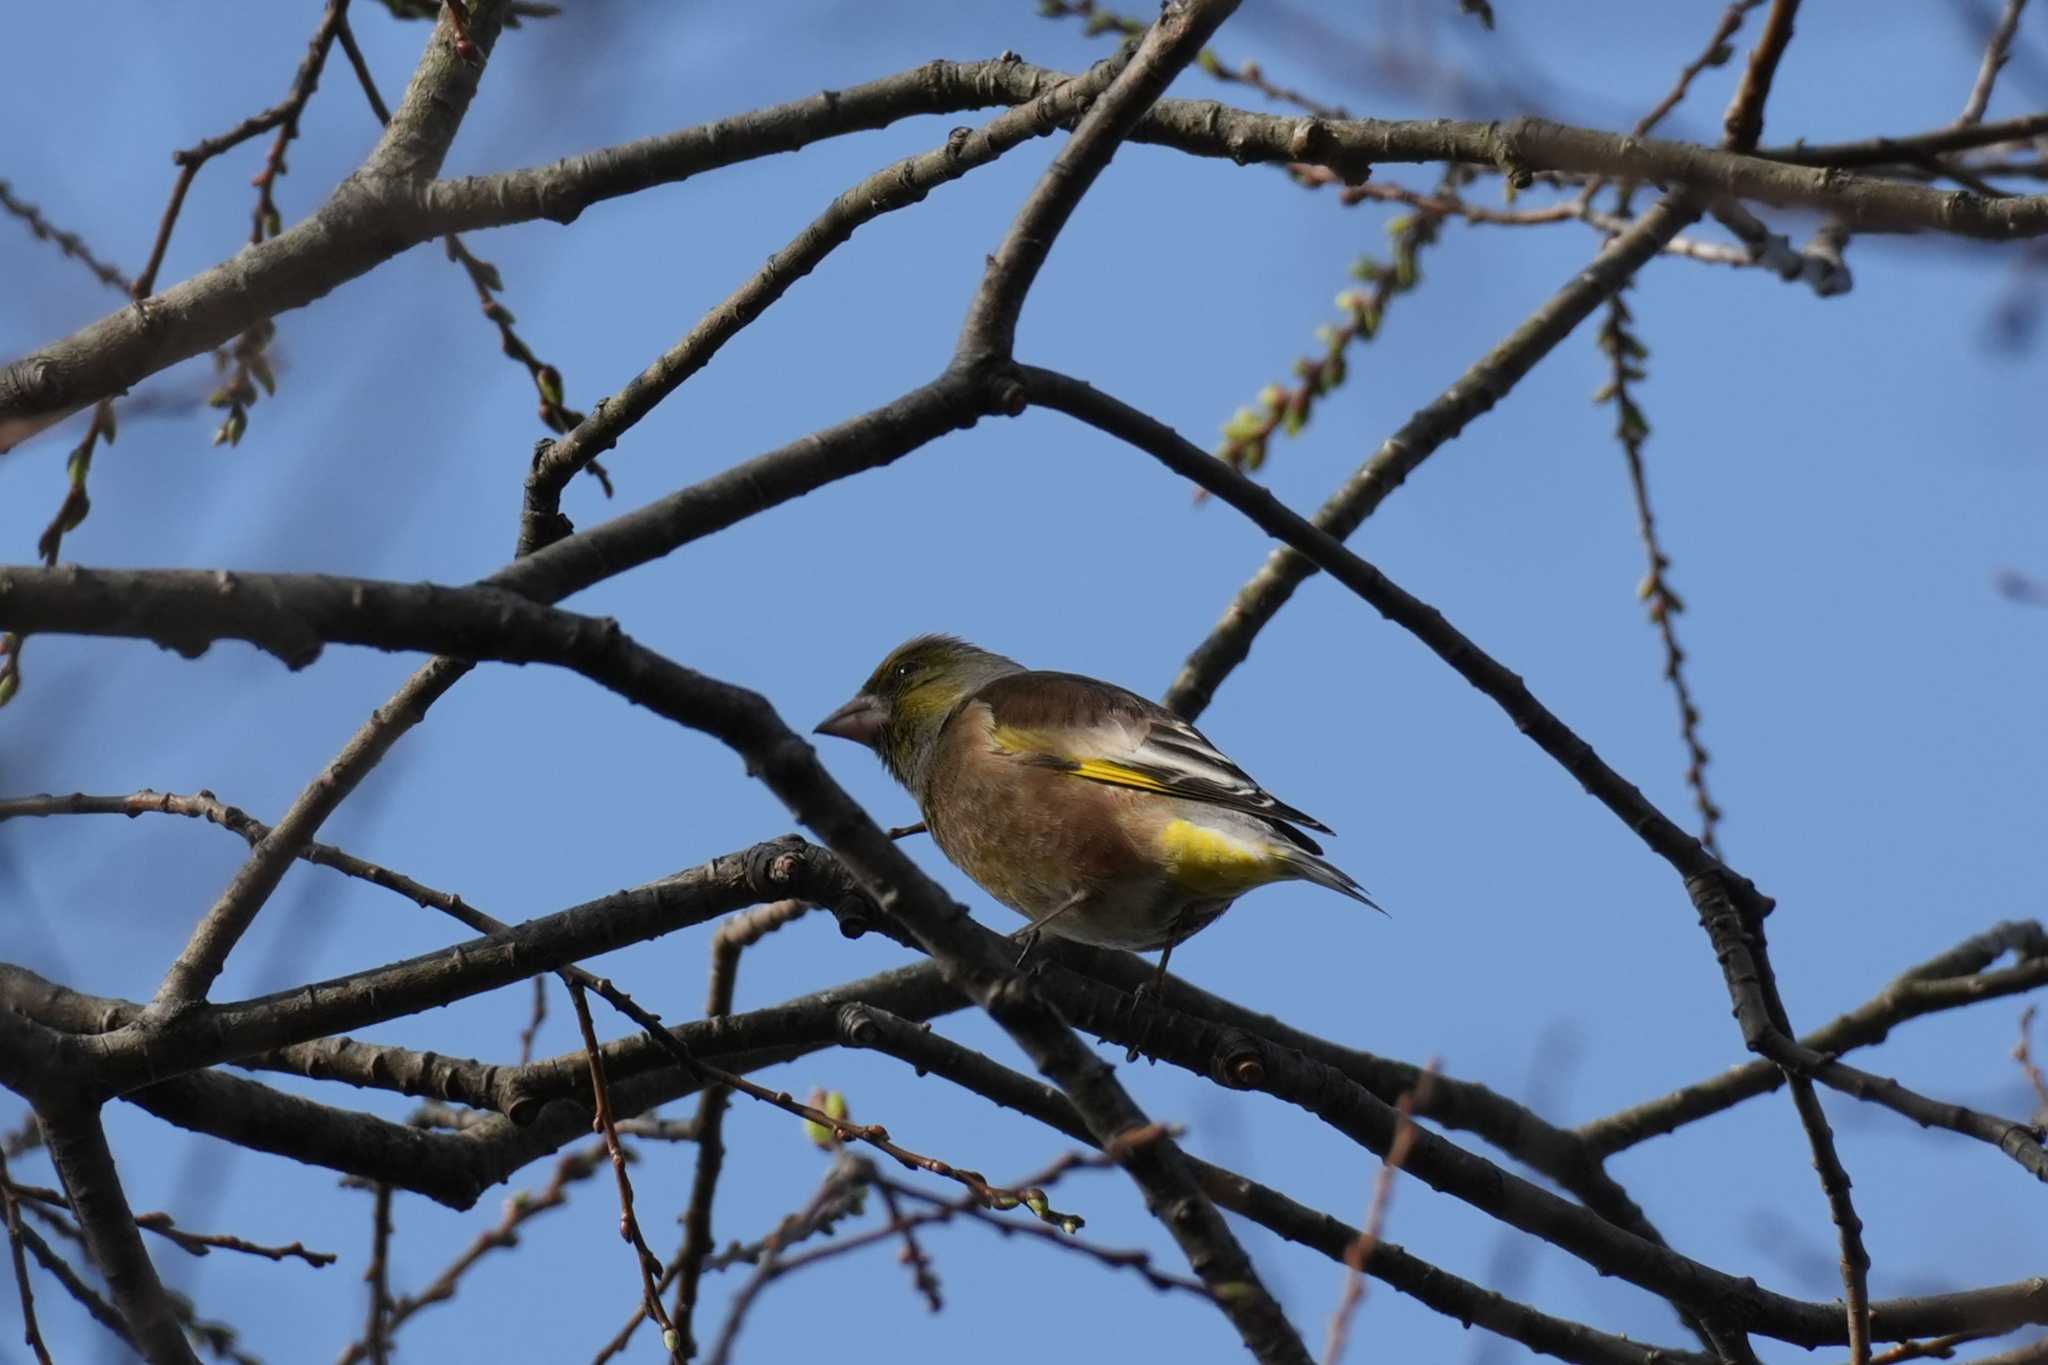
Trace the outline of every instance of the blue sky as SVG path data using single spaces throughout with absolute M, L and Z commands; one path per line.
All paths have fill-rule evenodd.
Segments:
M 2002 919 L 2040 915 L 2048 618 L 1992 591 L 2000 567 L 2047 573 L 2039 354 L 1992 344 L 2017 251 L 1887 237 L 1852 243 L 1853 293 L 1826 301 L 1760 273 L 1659 259 L 1629 295 L 1649 356 L 1650 471 L 1732 863 L 1777 897 L 1774 954 L 1795 1023 L 1810 1027 L 1867 998 L 1898 970 Z M 1190 980 L 1340 1041 L 1446 1067 L 1578 1123 L 1743 1059 L 1717 967 L 1670 871 L 1417 642 L 1320 578 L 1269 629 L 1202 723 L 1256 777 L 1340 831 L 1329 851 L 1394 912 L 1386 920 L 1307 885 L 1262 891 L 1175 955 Z M 1159 692 L 1267 550 L 1259 533 L 1137 454 L 1049 413 L 956 434 L 888 469 L 828 488 L 572 600 L 692 667 L 757 688 L 807 729 L 909 633 L 947 629 L 1024 660 Z M 281 380 L 236 450 L 210 449 L 204 416 L 130 421 L 93 470 L 93 515 L 65 544 L 78 563 L 295 570 L 467 582 L 507 558 L 537 421 L 525 373 L 501 358 L 462 276 L 429 247 L 280 320 Z M 1392 497 L 1352 545 L 1480 642 L 1674 817 L 1691 807 L 1658 643 L 1634 595 L 1642 557 L 1590 325 Z M 325 837 L 516 921 L 788 830 L 789 818 L 726 751 L 554 672 L 493 667 L 466 680 L 328 825 Z M 1208 444 L 1228 414 L 1309 350 L 1359 252 L 1385 253 L 1384 211 L 1298 191 L 1276 173 L 1130 146 L 1081 205 L 1023 314 L 1019 356 L 1080 374 Z M 577 9 L 504 39 L 448 170 L 507 169 L 948 58 L 1015 51 L 1072 70 L 1104 48 L 1018 4 Z M 1039 142 L 863 230 L 608 456 L 619 501 L 579 480 L 566 505 L 582 526 L 896 395 L 942 365 L 984 258 L 1058 142 Z M 204 789 L 271 819 L 417 661 L 336 648 L 299 676 L 237 645 L 189 663 L 139 644 L 38 638 L 0 730 L 0 790 Z M 1 169 L 21 194 L 133 270 L 147 253 L 178 148 L 280 97 L 317 9 L 240 2 L 213 16 L 129 3 L 90 24 L 55 6 L 20 13 L 1 114 L 27 128 Z M 570 230 L 539 223 L 470 239 L 502 271 L 521 330 L 585 407 L 635 374 L 847 186 L 967 117 L 916 120 L 592 208 Z M 1371 115 L 1496 117 L 1532 108 L 1613 128 L 1634 121 L 1703 42 L 1722 6 L 1585 3 L 1536 15 L 1500 5 L 1500 32 L 1380 3 L 1345 37 L 1304 37 L 1301 11 L 1252 0 L 1216 48 Z M 1213 1311 L 967 1226 L 929 1237 L 949 1307 L 931 1319 L 887 1252 L 771 1288 L 743 1340 L 757 1359 L 884 1338 L 915 1357 L 1026 1361 L 1110 1323 L 1196 1359 L 1222 1350 Z M 269 1360 L 328 1357 L 360 1331 L 369 1203 L 324 1173 L 224 1151 L 117 1104 L 107 1114 L 131 1200 L 192 1226 L 341 1252 L 327 1271 L 155 1249 L 165 1275 Z M 89 991 L 144 996 L 238 862 L 238 840 L 187 821 L 78 819 L 0 824 L 0 954 Z M 1303 511 L 1590 258 L 1590 232 L 1452 226 L 1302 438 L 1277 443 L 1264 478 Z M 1829 1097 L 1884 1296 L 2022 1277 L 2048 1268 L 2037 1189 L 1995 1151 Z M 1832 1234 L 1790 1104 L 1778 1095 L 1622 1156 L 1613 1169 L 1681 1250 L 1801 1297 L 1835 1298 Z M 576 1360 L 612 1334 L 636 1299 L 609 1189 L 594 1181 L 403 1333 L 408 1354 Z M 1768 112 L 1766 142 L 1912 132 L 1952 120 L 1977 69 L 1979 41 L 1947 11 L 1891 4 L 1804 12 Z M 1362 1212 L 1377 1161 L 1285 1106 L 1142 1063 L 1121 1073 L 1153 1116 L 1187 1126 L 1187 1145 L 1345 1218 Z M 446 945 L 454 926 L 372 889 L 307 866 L 292 871 L 215 992 L 232 999 Z M 1659 1303 L 1406 1181 L 1388 1232 L 1419 1255 L 1605 1329 L 1683 1345 Z M 792 1091 L 830 1085 L 917 1149 L 1010 1179 L 1070 1145 L 867 1054 L 830 1054 L 770 1074 Z M 2018 1114 L 2028 1103 L 2009 1050 L 2017 1001 L 1911 1024 L 1866 1064 L 1929 1093 Z M 736 1106 L 717 1237 L 754 1237 L 803 1201 L 826 1163 L 782 1114 Z M 11 222 L 0 222 L 0 353 L 19 353 L 106 312 L 113 296 Z M 816 922 L 791 927 L 746 956 L 742 1009 L 899 962 L 902 950 Z M 287 221 L 302 216 L 371 143 L 375 127 L 340 69 L 325 80 L 278 194 Z M 230 253 L 246 234 L 255 145 L 202 173 L 163 274 L 176 281 Z M 521 988 L 369 1032 L 444 1053 L 507 1058 L 528 1002 Z M 0 458 L 0 556 L 23 562 L 62 492 L 64 433 Z M 1482 1342 L 1380 1287 L 1365 1308 L 1355 1347 L 1390 1360 L 1478 1355 Z M 671 1018 L 702 999 L 706 929 L 598 964 Z M 401 1196 L 393 1284 L 415 1289 L 496 1213 L 494 1198 L 464 1216 Z M 1312 1342 L 1336 1299 L 1338 1269 L 1249 1228 L 1245 1242 Z M 1061 1190 L 1103 1243 L 1170 1249 L 1126 1181 L 1098 1172 Z M 634 1179 L 656 1249 L 671 1250 L 693 1154 L 647 1148 Z M 362 5 L 357 30 L 393 96 L 427 32 Z M 915 815 L 868 754 L 830 744 L 827 763 L 884 823 Z M 2032 28 L 1990 109 L 1995 119 L 2039 107 L 2048 45 Z M 37 1299 L 59 1358 L 107 1358 L 97 1332 L 49 1285 Z M 1669 129 L 1714 137 L 1734 67 L 1707 72 Z M 966 1014 L 940 1029 L 1023 1067 L 1007 1039 Z M 1468 79 L 1391 80 L 1374 42 Z M 917 855 L 998 929 L 1012 922 L 922 845 Z M 18 1359 L 12 1295 L 0 1293 L 0 1360 Z M 559 996 L 541 1049 L 575 1046 Z M 326 1097 L 400 1117 L 408 1105 L 352 1091 Z M 1426 188 L 1431 168 L 1387 167 L 1382 178 Z M 709 1334 L 735 1284 L 726 1276 L 705 1304 Z M 1190 75 L 1176 93 L 1245 97 Z

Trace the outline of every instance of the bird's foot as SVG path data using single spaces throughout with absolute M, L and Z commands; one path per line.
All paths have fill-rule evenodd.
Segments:
M 1156 1063 L 1156 1059 L 1143 1052 L 1142 1045 L 1148 1031 L 1147 1026 L 1164 1005 L 1165 983 L 1163 964 L 1151 979 L 1139 984 L 1133 991 L 1131 998 L 1131 1011 L 1138 1034 L 1127 1050 L 1126 1063 L 1134 1062 L 1143 1056 Z
M 1025 969 L 1038 945 L 1041 935 L 1040 929 L 1034 924 L 1016 931 L 1010 936 L 1018 945 L 1018 951 L 1013 966 L 1019 970 Z

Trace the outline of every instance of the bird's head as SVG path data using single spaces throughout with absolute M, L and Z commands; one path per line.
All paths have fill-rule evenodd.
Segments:
M 963 700 L 989 681 L 1021 668 L 1013 661 L 951 636 L 926 635 L 913 638 L 889 653 L 854 697 L 819 723 L 815 732 L 847 739 L 873 749 L 896 777 L 918 792 L 924 767 L 946 720 Z

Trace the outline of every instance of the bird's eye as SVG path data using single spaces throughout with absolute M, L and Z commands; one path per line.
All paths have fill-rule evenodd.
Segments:
M 913 673 L 913 666 L 909 663 L 901 663 L 895 667 L 892 672 L 894 678 L 900 681 L 907 680 Z

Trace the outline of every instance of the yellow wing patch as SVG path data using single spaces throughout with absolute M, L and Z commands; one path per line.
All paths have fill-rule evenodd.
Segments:
M 1104 783 L 1155 792 L 1167 792 L 1171 789 L 1157 778 L 1143 771 L 1112 760 L 1073 758 L 1052 736 L 1018 727 L 995 724 L 990 729 L 990 741 L 996 749 L 1009 753 L 1039 757 L 1073 775 Z
M 1106 784 L 1123 786 L 1155 792 L 1167 792 L 1171 789 L 1164 783 L 1146 773 L 1109 760 L 1090 759 L 1076 761 L 1072 770 L 1076 775 Z
M 1160 833 L 1160 847 L 1170 879 L 1180 888 L 1204 896 L 1235 896 L 1283 877 L 1282 862 L 1267 849 L 1248 844 L 1226 834 L 1178 818 L 1168 823 Z
M 1035 757 L 1069 774 L 1105 784 L 1158 793 L 1173 794 L 1173 787 L 1152 774 L 1110 759 L 1072 757 L 1047 735 L 1017 727 L 997 724 L 991 727 L 990 741 L 999 751 Z

